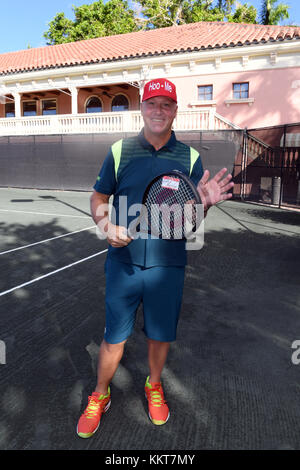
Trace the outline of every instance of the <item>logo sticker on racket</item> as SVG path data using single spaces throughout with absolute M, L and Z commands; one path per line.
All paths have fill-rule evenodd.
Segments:
M 164 176 L 162 179 L 162 182 L 161 186 L 162 188 L 166 188 L 174 190 L 178 190 L 179 189 L 180 179 L 175 177 L 168 176 Z

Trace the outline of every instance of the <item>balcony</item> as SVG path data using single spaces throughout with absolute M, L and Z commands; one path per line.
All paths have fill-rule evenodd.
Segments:
M 0 118 L 0 136 L 46 135 L 55 134 L 77 134 L 100 133 L 139 132 L 143 125 L 143 122 L 140 111 L 128 111 L 124 112 L 96 113 L 73 114 L 49 116 L 41 116 L 14 118 Z M 229 129 L 238 128 L 216 113 L 214 108 L 203 108 L 198 110 L 179 111 L 173 125 L 174 131 L 210 130 Z

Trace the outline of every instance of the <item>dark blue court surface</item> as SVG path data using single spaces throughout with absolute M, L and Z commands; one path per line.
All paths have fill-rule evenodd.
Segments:
M 300 338 L 300 213 L 233 201 L 223 203 L 211 209 L 205 223 L 205 244 L 203 250 L 190 252 L 177 342 L 172 345 L 163 376 L 163 383 L 171 414 L 167 425 L 156 427 L 149 421 L 144 394 L 144 382 L 148 373 L 146 340 L 142 331 L 142 309 L 139 308 L 135 332 L 127 343 L 124 356 L 111 385 L 112 403 L 110 410 L 103 417 L 100 428 L 92 438 L 84 440 L 76 436 L 76 424 L 96 383 L 97 356 L 104 329 L 104 301 L 105 281 L 103 269 L 107 246 L 106 242 L 99 240 L 89 213 L 89 193 L 0 189 L 1 270 L 0 285 L 0 449 L 132 450 L 265 449 L 300 449 L 300 367 L 297 352 L 291 345 Z

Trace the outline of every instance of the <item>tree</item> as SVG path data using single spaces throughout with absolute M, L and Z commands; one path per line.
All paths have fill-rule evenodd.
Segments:
M 48 31 L 44 33 L 48 45 L 58 44 L 99 37 L 135 31 L 137 30 L 137 25 L 135 19 L 133 10 L 130 9 L 126 0 L 110 0 L 104 4 L 103 0 L 99 0 L 89 5 L 84 5 L 77 7 L 73 7 L 75 17 L 74 21 L 66 18 L 64 13 L 58 13 L 50 23 Z
M 164 0 L 141 0 L 137 3 L 141 6 L 136 10 L 137 23 L 144 29 L 158 28 L 202 21 L 223 21 L 231 13 L 235 0 Z
M 233 5 L 236 3 L 235 0 L 218 0 L 217 3 L 217 8 L 221 11 L 219 12 L 223 12 L 224 16 L 228 17 L 227 16 L 231 13 Z
M 133 10 L 129 8 L 127 0 L 109 0 L 104 7 L 104 20 L 107 35 L 121 34 L 126 33 L 133 32 L 138 30 Z
M 64 13 L 58 13 L 54 18 L 49 24 L 49 28 L 47 32 L 44 33 L 44 36 L 47 40 L 47 45 L 59 44 L 68 42 L 72 41 L 71 37 L 72 27 L 72 21 L 65 17 Z
M 140 0 L 136 5 L 136 21 L 140 28 L 145 29 L 159 28 L 164 27 L 177 25 L 186 23 L 186 11 L 189 7 L 189 2 L 186 0 Z
M 237 4 L 236 9 L 234 13 L 235 14 L 229 14 L 228 17 L 228 22 L 247 23 L 254 24 L 256 23 L 257 11 L 255 7 L 251 5 L 245 4 L 241 5 L 238 1 Z
M 277 25 L 281 21 L 289 18 L 288 10 L 290 7 L 286 4 L 281 3 L 276 6 L 277 0 L 262 0 L 262 6 L 260 19 L 260 23 L 266 25 Z
M 202 21 L 224 21 L 242 23 L 257 23 L 257 9 L 248 3 L 242 4 L 235 0 L 141 0 L 136 2 L 134 11 L 130 8 L 127 0 L 108 0 L 105 4 L 103 0 L 98 0 L 91 4 L 72 8 L 76 19 L 72 20 L 65 17 L 64 13 L 58 13 L 50 23 L 48 31 L 44 33 L 48 45 L 56 44 L 137 31 L 141 29 L 147 29 L 160 28 Z M 278 0 L 262 0 L 262 8 L 259 23 L 264 24 L 277 24 L 282 20 L 289 17 L 288 11 L 289 6 L 282 3 L 276 4 Z
M 189 13 L 186 18 L 188 24 L 189 23 L 203 21 L 222 21 L 224 17 L 224 14 L 212 0 L 197 0 L 193 2 L 192 7 Z

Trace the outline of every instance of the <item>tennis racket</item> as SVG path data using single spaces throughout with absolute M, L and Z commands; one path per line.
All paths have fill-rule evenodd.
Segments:
M 203 208 L 199 194 L 194 184 L 186 175 L 179 171 L 174 170 L 159 175 L 151 181 L 144 192 L 141 210 L 139 217 L 129 225 L 128 234 L 131 238 L 137 238 L 138 232 L 147 233 L 159 238 L 174 240 L 178 240 L 187 239 L 192 233 L 196 231 L 203 219 Z

